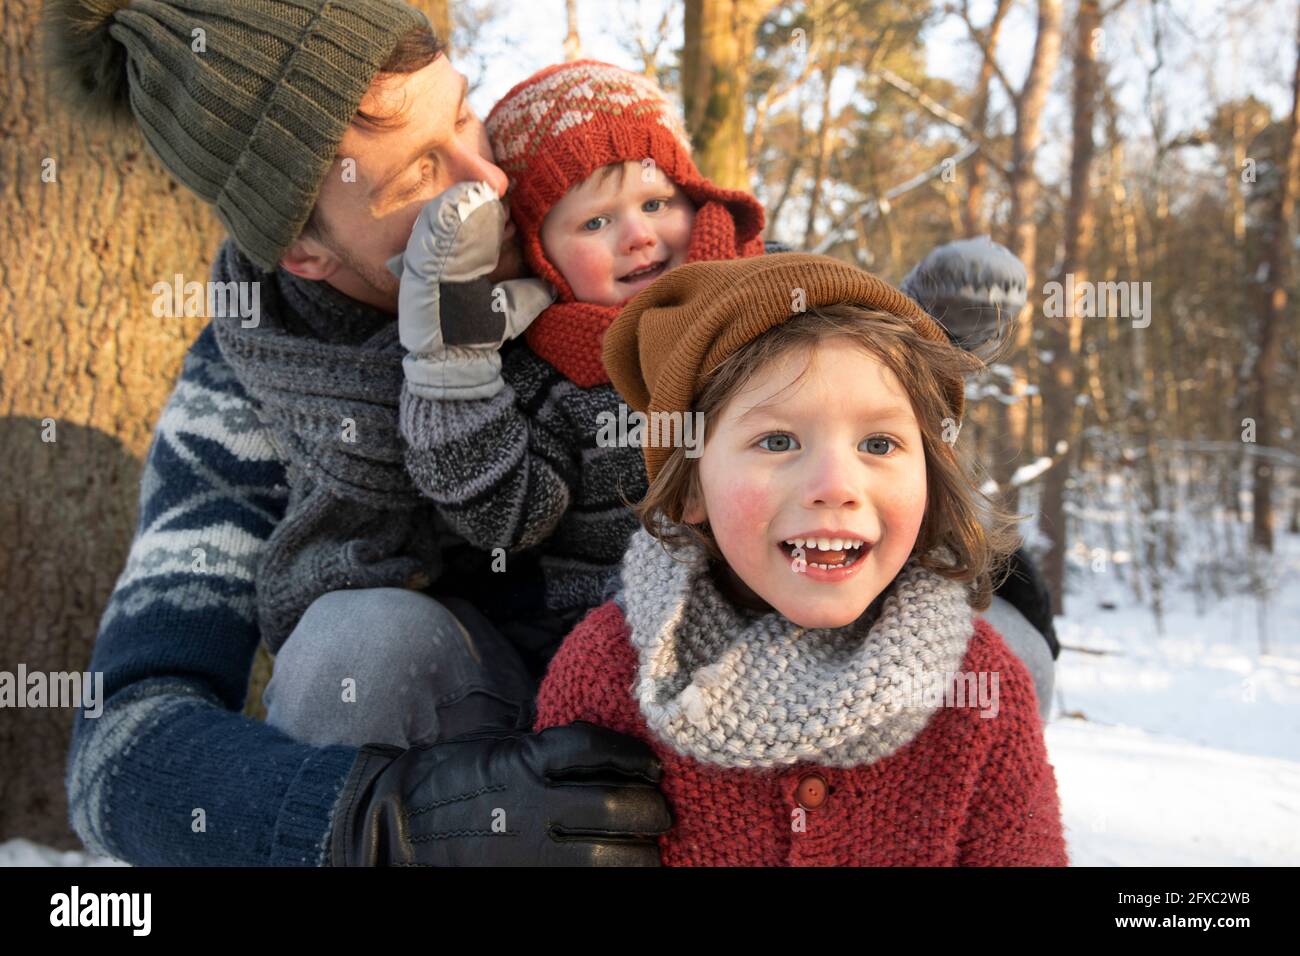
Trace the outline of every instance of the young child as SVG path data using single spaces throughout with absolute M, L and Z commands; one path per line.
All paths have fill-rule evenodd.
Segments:
M 977 367 L 913 301 L 875 277 L 827 256 L 785 255 L 681 267 L 630 302 L 606 335 L 603 356 L 613 384 L 634 409 L 667 422 L 702 414 L 706 441 L 700 458 L 665 442 L 642 448 L 650 484 L 614 599 L 591 612 L 561 646 L 540 688 L 536 730 L 583 720 L 645 739 L 663 763 L 662 789 L 674 814 L 674 828 L 659 841 L 667 865 L 1067 865 L 1055 778 L 1045 750 L 1034 687 L 1026 668 L 976 610 L 988 607 L 992 572 L 1012 546 L 1008 523 L 976 491 L 950 445 L 963 413 L 963 376 Z

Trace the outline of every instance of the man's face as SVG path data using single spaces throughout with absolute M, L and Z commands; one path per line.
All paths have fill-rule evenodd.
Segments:
M 686 194 L 653 165 L 624 162 L 621 176 L 598 171 L 574 188 L 549 210 L 541 229 L 541 242 L 549 260 L 564 277 L 578 301 L 610 306 L 623 304 L 661 275 L 686 261 L 695 209 Z
M 317 215 L 327 233 L 322 240 L 301 236 L 280 261 L 287 270 L 305 278 L 327 281 L 346 294 L 392 313 L 397 311 L 399 280 L 386 268 L 386 261 L 404 250 L 417 215 L 425 204 L 458 181 L 485 181 L 504 196 L 508 178 L 493 162 L 484 126 L 466 102 L 467 82 L 443 54 L 414 74 L 379 74 L 360 104 L 361 111 L 386 119 L 382 129 L 357 121 L 346 131 L 319 194 Z M 507 226 L 507 238 L 512 237 L 513 224 Z
M 925 457 L 919 428 L 906 393 L 891 370 L 872 355 L 841 338 L 821 342 L 809 355 L 790 351 L 775 359 L 724 407 L 710 430 L 698 467 L 703 501 L 693 500 L 683 516 L 688 523 L 706 520 L 727 564 L 727 575 L 740 594 L 751 600 L 756 597 L 802 628 L 842 627 L 857 619 L 897 575 L 914 548 L 927 504 Z

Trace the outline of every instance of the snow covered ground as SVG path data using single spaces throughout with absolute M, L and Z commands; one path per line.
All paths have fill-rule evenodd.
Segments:
M 1162 626 L 1119 585 L 1112 565 L 1100 574 L 1074 567 L 1066 616 L 1057 620 L 1063 649 L 1057 663 L 1056 688 L 1046 739 L 1058 782 L 1072 865 L 1088 866 L 1195 865 L 1300 865 L 1300 538 L 1282 536 L 1275 566 L 1278 586 L 1265 614 L 1268 654 L 1261 650 L 1258 604 L 1245 594 L 1208 605 L 1199 614 L 1191 598 L 1169 591 Z M 19 839 L 0 844 L 0 865 L 39 866 L 104 865 L 108 862 L 84 853 L 59 852 Z
M 1133 603 L 1104 573 L 1076 588 L 1057 627 L 1063 650 L 1057 664 L 1056 691 L 1046 739 L 1058 780 L 1073 865 L 1300 865 L 1300 541 L 1285 535 L 1278 543 L 1276 590 L 1263 617 L 1268 653 L 1261 652 L 1259 605 L 1251 596 L 1234 596 L 1197 612 L 1190 597 L 1169 593 L 1161 636 L 1151 613 Z

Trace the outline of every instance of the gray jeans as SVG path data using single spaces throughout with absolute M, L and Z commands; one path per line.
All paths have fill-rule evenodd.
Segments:
M 417 591 L 384 588 L 337 591 L 322 596 L 310 606 L 275 658 L 272 676 L 264 692 L 268 723 L 304 743 L 316 745 L 380 743 L 404 747 L 436 742 L 492 726 L 527 727 L 537 689 L 514 647 L 468 602 L 455 598 L 435 599 Z

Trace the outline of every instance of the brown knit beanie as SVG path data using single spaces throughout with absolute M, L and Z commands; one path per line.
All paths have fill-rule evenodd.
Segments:
M 691 411 L 693 403 L 718 365 L 743 345 L 807 308 L 842 303 L 888 312 L 910 321 L 921 335 L 935 342 L 948 343 L 948 337 L 934 320 L 910 298 L 872 274 L 830 257 L 798 253 L 781 253 L 745 259 L 683 264 L 632 298 L 606 333 L 602 356 L 612 384 L 632 409 L 647 414 Z M 642 448 L 649 480 L 653 480 L 673 449 L 667 446 L 646 444 Z M 964 382 L 956 377 L 942 384 L 954 419 L 960 421 L 964 410 Z

